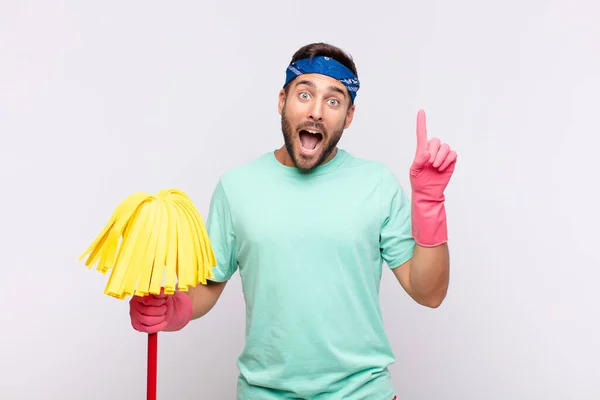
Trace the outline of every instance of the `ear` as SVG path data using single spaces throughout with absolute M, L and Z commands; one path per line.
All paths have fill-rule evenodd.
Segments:
M 355 110 L 355 106 L 354 104 L 348 109 L 346 118 L 345 123 L 344 129 L 345 129 L 349 128 L 352 122 L 354 116 Z
M 279 93 L 278 107 L 278 111 L 281 116 L 282 113 L 286 98 L 285 92 L 282 88 Z

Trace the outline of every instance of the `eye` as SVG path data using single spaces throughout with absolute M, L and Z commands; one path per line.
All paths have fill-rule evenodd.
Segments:
M 336 99 L 330 99 L 328 100 L 330 105 L 335 106 L 339 105 L 339 101 Z
M 305 92 L 303 92 L 299 94 L 299 97 L 302 99 L 307 100 L 309 98 L 309 94 Z

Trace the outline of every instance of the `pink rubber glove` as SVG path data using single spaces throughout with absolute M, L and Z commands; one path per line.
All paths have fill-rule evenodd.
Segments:
M 191 300 L 186 293 L 177 291 L 172 295 L 163 294 L 161 289 L 161 295 L 150 295 L 142 297 L 133 295 L 129 302 L 131 323 L 135 330 L 146 333 L 155 333 L 161 331 L 177 331 L 183 328 L 191 321 L 193 312 L 193 306 Z
M 426 247 L 433 247 L 445 243 L 448 239 L 444 191 L 448 184 L 453 173 L 457 159 L 457 153 L 446 144 L 441 144 L 439 138 L 427 139 L 426 119 L 424 111 L 420 110 L 417 116 L 417 146 L 414 160 L 410 169 L 410 181 L 412 189 L 412 233 L 415 240 L 419 245 Z

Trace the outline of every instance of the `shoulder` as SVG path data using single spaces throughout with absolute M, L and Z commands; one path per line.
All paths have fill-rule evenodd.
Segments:
M 398 184 L 398 180 L 396 175 L 392 169 L 385 163 L 381 161 L 359 157 L 344 151 L 346 155 L 345 166 L 353 170 L 352 172 L 358 176 L 359 176 L 376 181 L 383 185 Z
M 270 165 L 269 153 L 264 153 L 249 161 L 243 163 L 228 170 L 221 174 L 218 180 L 218 184 L 225 192 L 240 189 L 244 189 L 256 183 L 257 179 L 264 179 L 264 172 Z

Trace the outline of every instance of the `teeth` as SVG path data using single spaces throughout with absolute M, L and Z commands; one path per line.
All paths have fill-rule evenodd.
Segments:
M 308 130 L 306 131 L 314 135 L 319 134 L 321 134 L 317 131 Z

